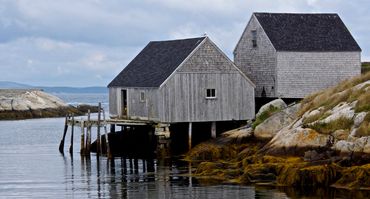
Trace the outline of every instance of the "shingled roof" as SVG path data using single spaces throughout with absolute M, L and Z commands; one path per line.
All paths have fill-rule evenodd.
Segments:
M 276 13 L 254 13 L 254 14 L 261 25 L 277 51 L 283 51 L 341 51 L 361 51 L 361 49 L 348 30 L 345 25 L 337 14 L 298 14 Z
M 151 41 L 110 83 L 107 87 L 159 87 L 192 52 L 206 37 L 201 37 L 197 38 L 194 38 L 178 40 L 160 41 Z

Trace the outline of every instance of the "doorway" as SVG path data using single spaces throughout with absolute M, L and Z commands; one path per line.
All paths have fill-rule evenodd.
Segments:
M 122 107 L 121 105 L 122 109 L 122 118 L 127 118 L 128 114 L 127 116 L 128 111 L 127 102 L 127 90 L 121 90 L 121 95 L 122 103 L 121 101 Z

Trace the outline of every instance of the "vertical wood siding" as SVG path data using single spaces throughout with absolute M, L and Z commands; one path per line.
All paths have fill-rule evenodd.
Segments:
M 187 61 L 160 89 L 160 120 L 167 122 L 193 122 L 216 121 L 241 120 L 250 119 L 254 117 L 254 89 L 252 84 L 242 76 L 242 74 L 232 65 L 231 61 L 225 58 L 211 42 L 206 41 Z M 216 89 L 216 99 L 206 99 L 206 89 Z

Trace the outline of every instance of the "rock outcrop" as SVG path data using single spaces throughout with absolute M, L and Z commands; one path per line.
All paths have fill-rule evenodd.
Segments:
M 344 82 L 337 86 L 309 96 L 296 105 L 288 107 L 279 102 L 280 106 L 270 106 L 276 102 L 267 105 L 261 110 L 251 128 L 242 128 L 226 132 L 223 136 L 211 141 L 199 145 L 189 152 L 186 159 L 190 161 L 201 161 L 195 175 L 205 181 L 209 179 L 221 182 L 249 184 L 254 183 L 272 186 L 311 187 L 317 186 L 322 187 L 332 186 L 337 188 L 369 190 L 370 156 L 370 73 Z
M 254 135 L 261 137 L 272 138 L 270 142 L 265 146 L 263 151 L 268 154 L 274 155 L 278 154 L 303 155 L 305 151 L 312 150 L 333 150 L 343 155 L 349 155 L 353 153 L 369 153 L 368 148 L 370 139 L 370 79 L 370 74 L 344 83 L 346 86 L 340 85 L 323 91 L 307 98 L 303 100 L 298 115 L 293 115 L 289 117 L 282 111 L 276 113 L 255 128 Z
M 85 109 L 90 109 L 94 112 L 96 112 L 98 108 L 91 106 L 87 107 L 87 106 L 76 107 L 70 106 L 57 97 L 46 93 L 42 91 L 38 90 L 20 89 L 0 89 L 0 120 L 27 119 L 33 118 L 52 117 L 57 117 L 64 116 L 69 113 L 72 113 L 76 115 L 81 115 L 85 113 Z
M 259 139 L 272 139 L 276 134 L 278 132 L 284 127 L 288 125 L 293 122 L 296 117 L 296 114 L 300 106 L 300 104 L 295 104 L 280 111 L 274 114 L 268 118 L 260 124 L 254 129 L 254 136 Z

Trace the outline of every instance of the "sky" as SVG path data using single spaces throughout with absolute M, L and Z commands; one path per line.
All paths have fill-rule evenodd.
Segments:
M 38 86 L 72 86 L 76 87 L 97 86 L 106 86 L 145 46 L 150 41 L 177 39 L 202 36 L 206 33 L 233 61 L 232 52 L 253 12 L 338 13 L 362 49 L 362 61 L 370 61 L 370 1 L 366 0 L 239 0 L 91 0 L 60 0 L 56 1 L 44 0 L 0 0 L 0 81 L 13 81 Z

